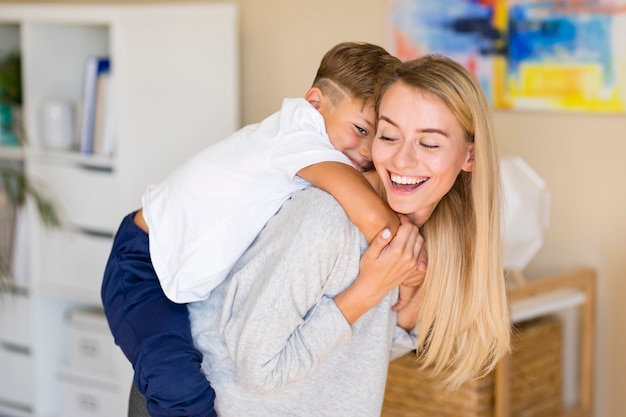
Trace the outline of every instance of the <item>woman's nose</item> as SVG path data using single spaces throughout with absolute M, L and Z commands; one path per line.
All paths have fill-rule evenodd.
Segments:
M 400 168 L 413 167 L 417 165 L 418 161 L 418 157 L 416 149 L 410 143 L 406 142 L 401 146 L 397 148 L 395 153 L 393 154 L 392 159 L 395 165 Z

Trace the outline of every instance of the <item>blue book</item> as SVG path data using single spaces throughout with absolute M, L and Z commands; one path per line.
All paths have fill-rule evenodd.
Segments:
M 85 65 L 83 85 L 83 96 L 81 106 L 81 113 L 79 130 L 79 149 L 81 153 L 90 154 L 94 153 L 94 127 L 96 114 L 96 110 L 98 87 L 98 80 L 101 75 L 110 73 L 110 60 L 108 56 L 91 56 L 87 58 Z

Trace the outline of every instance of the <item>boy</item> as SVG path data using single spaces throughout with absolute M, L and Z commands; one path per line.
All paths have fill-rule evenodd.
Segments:
M 142 208 L 126 217 L 116 235 L 102 284 L 102 299 L 108 321 L 116 341 L 135 368 L 135 387 L 147 397 L 151 416 L 213 416 L 214 391 L 200 370 L 201 356 L 193 345 L 185 303 L 204 299 L 226 276 L 234 264 L 269 219 L 293 192 L 312 184 L 332 194 L 370 242 L 384 228 L 395 234 L 399 219 L 378 196 L 359 172 L 371 168 L 370 143 L 375 133 L 376 121 L 374 107 L 376 86 L 400 61 L 381 48 L 367 43 L 342 43 L 329 50 L 323 57 L 313 84 L 303 99 L 285 99 L 280 111 L 257 124 L 246 126 L 228 138 L 209 147 L 193 157 L 158 185 L 149 187 L 142 198 Z

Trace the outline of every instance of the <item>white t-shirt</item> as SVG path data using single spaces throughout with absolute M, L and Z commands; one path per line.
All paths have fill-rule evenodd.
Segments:
M 227 275 L 234 264 L 269 220 L 294 191 L 308 187 L 310 183 L 295 175 L 302 168 L 324 161 L 335 161 L 351 165 L 350 160 L 330 143 L 321 114 L 305 99 L 285 99 L 280 111 L 257 124 L 246 126 L 229 137 L 206 148 L 194 156 L 159 184 L 149 186 L 142 198 L 143 215 L 149 228 L 149 243 L 151 259 L 165 294 L 173 302 L 184 303 L 206 299 L 210 293 Z

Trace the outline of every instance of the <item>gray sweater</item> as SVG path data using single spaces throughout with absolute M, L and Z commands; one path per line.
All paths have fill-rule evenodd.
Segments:
M 359 417 L 380 415 L 389 360 L 414 348 L 415 339 L 395 324 L 397 316 L 390 310 L 397 298 L 397 291 L 393 291 L 350 327 L 332 299 L 358 276 L 360 256 L 367 244 L 361 233 L 349 220 L 343 210 L 331 196 L 313 187 L 296 193 L 269 222 L 223 283 L 214 290 L 209 299 L 189 305 L 194 341 L 204 355 L 203 370 L 217 393 L 216 408 L 220 417 L 317 416 Z

